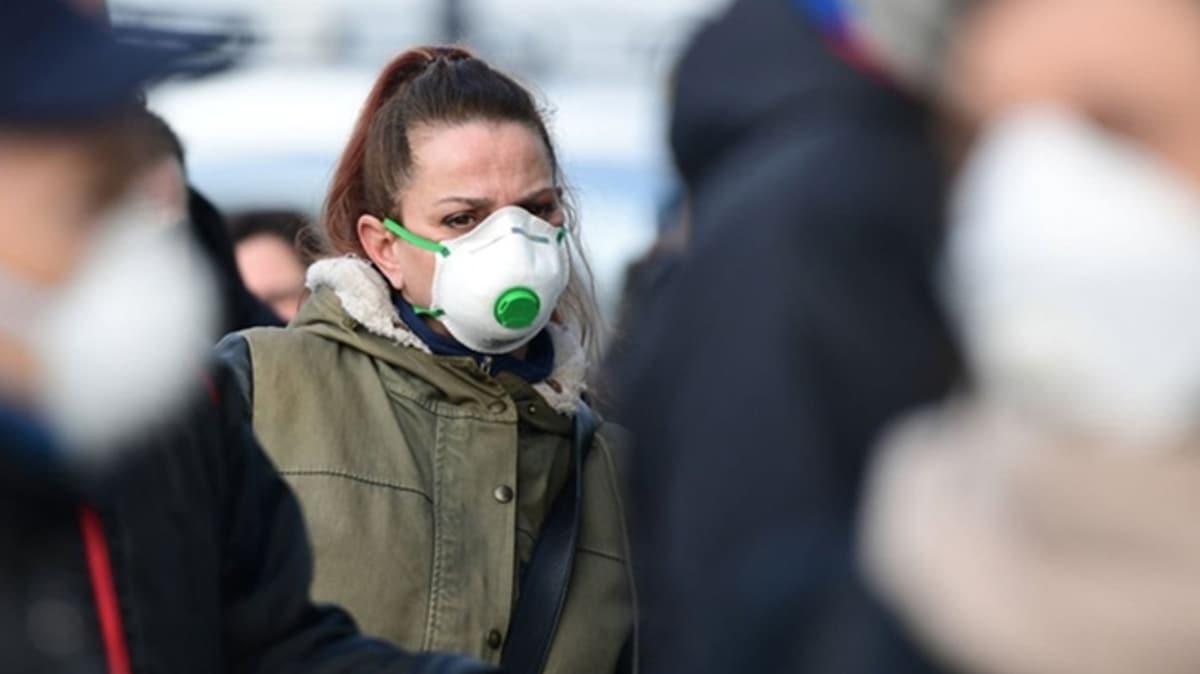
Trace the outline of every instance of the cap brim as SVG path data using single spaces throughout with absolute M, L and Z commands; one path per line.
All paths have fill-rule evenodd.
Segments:
M 0 111 L 0 119 L 18 122 L 41 123 L 64 123 L 101 118 L 138 101 L 145 86 L 178 73 L 198 74 L 206 70 L 196 68 L 197 59 L 214 51 L 223 41 L 223 37 L 145 30 L 108 32 L 98 29 L 75 31 L 47 44 L 33 57 L 41 63 L 30 65 L 27 76 L 22 78 L 20 96 Z M 123 39 L 128 35 L 135 35 L 135 40 Z

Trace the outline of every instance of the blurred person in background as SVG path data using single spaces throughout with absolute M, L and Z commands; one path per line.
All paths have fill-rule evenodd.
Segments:
M 198 672 L 482 672 L 485 667 L 453 656 L 408 656 L 385 644 L 361 637 L 344 611 L 310 603 L 311 558 L 298 504 L 251 436 L 230 372 L 201 375 L 218 311 L 210 272 L 179 222 L 168 219 L 137 182 L 148 168 L 140 151 L 145 139 L 136 101 L 142 81 L 172 72 L 181 51 L 120 45 L 106 32 L 55 0 L 9 0 L 0 21 L 0 647 L 6 672 Z
M 138 134 L 139 162 L 143 167 L 135 177 L 130 189 L 140 193 L 148 201 L 162 210 L 161 219 L 170 222 L 181 222 L 186 220 L 188 213 L 188 191 L 183 146 L 178 137 L 162 118 L 148 110 L 135 111 L 136 119 L 144 127 Z
M 253 330 L 228 337 L 220 348 L 241 377 L 255 431 L 304 504 L 317 553 L 315 595 L 347 606 L 367 631 L 414 649 L 444 649 L 502 663 L 509 672 L 614 672 L 631 633 L 633 601 L 618 468 L 623 444 L 612 424 L 596 425 L 585 399 L 585 380 L 599 330 L 595 304 L 553 144 L 533 96 L 515 81 L 460 48 L 423 47 L 404 52 L 384 68 L 367 100 L 333 179 L 321 225 L 328 257 L 309 267 L 306 285 L 313 292 L 287 330 Z
M 207 257 L 217 271 L 224 311 L 222 324 L 226 332 L 254 327 L 279 327 L 287 322 L 274 309 L 251 292 L 241 277 L 224 215 L 205 195 L 188 185 L 188 212 L 192 232 Z
M 304 215 L 295 211 L 279 210 L 256 210 L 234 214 L 229 220 L 229 230 L 240 275 L 248 289 L 286 322 L 290 322 L 298 311 L 305 294 L 305 271 L 312 261 L 306 258 L 301 238 L 308 225 Z
M 139 123 L 145 127 L 140 148 L 146 167 L 137 178 L 134 188 L 144 194 L 149 201 L 163 209 L 165 218 L 186 219 L 191 233 L 216 272 L 222 308 L 222 334 L 252 327 L 281 325 L 286 321 L 247 288 L 239 271 L 224 217 L 210 200 L 188 183 L 184 145 L 165 120 L 149 110 L 142 110 L 137 115 Z
M 867 593 L 853 562 L 853 526 L 865 461 L 880 429 L 903 412 L 943 396 L 956 374 L 955 351 L 935 297 L 931 276 L 942 231 L 943 167 L 932 131 L 934 118 L 903 72 L 859 42 L 847 8 L 838 3 L 741 0 L 695 38 L 679 65 L 671 143 L 689 195 L 690 249 L 637 327 L 635 354 L 628 356 L 624 413 L 634 438 L 635 556 L 643 620 L 643 672 L 851 672 L 920 671 L 926 666 Z
M 973 138 L 955 188 L 944 274 L 945 296 L 970 364 L 972 387 L 956 400 L 907 420 L 883 443 L 864 514 L 863 560 L 880 592 L 941 659 L 962 670 L 1000 674 L 1186 673 L 1200 671 L 1200 480 L 1200 3 L 1191 0 L 1012 0 L 982 4 L 957 18 L 949 66 L 940 69 L 944 102 Z

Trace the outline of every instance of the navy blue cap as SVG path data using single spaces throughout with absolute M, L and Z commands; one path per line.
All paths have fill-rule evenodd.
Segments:
M 0 8 L 0 123 L 35 124 L 66 123 L 101 118 L 137 101 L 145 84 L 188 69 L 187 58 L 198 51 L 211 48 L 217 41 L 211 38 L 142 41 L 136 44 L 123 42 L 97 20 L 83 15 L 59 0 L 2 0 Z

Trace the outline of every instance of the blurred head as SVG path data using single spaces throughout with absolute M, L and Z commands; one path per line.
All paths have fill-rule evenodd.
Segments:
M 239 272 L 249 291 L 269 306 L 285 321 L 290 321 L 296 314 L 305 291 L 305 272 L 307 265 L 299 245 L 299 238 L 307 225 L 304 216 L 292 211 L 251 211 L 231 216 L 229 226 Z
M 1145 142 L 1188 173 L 1200 179 L 1200 134 L 1193 133 L 1193 125 L 1200 124 L 1200 98 L 1192 84 L 1200 75 L 1200 4 L 1194 0 L 846 0 L 852 9 L 856 30 L 882 61 L 915 89 L 935 97 L 969 139 L 980 127 L 1015 107 L 1040 101 L 1069 105 L 1105 126 Z
M 161 204 L 152 204 L 137 186 L 147 167 L 142 151 L 145 130 L 135 111 L 88 124 L 59 127 L 0 125 L 0 324 L 0 398 L 19 400 L 40 410 L 62 440 L 73 448 L 109 448 L 141 427 L 166 405 L 178 402 L 203 361 L 216 314 L 210 274 L 182 228 L 169 227 Z
M 89 250 L 105 211 L 119 199 L 137 169 L 134 153 L 130 151 L 133 127 L 128 116 L 118 115 L 102 121 L 60 128 L 36 127 L 0 123 L 0 272 L 27 284 L 54 286 L 66 282 Z M 0 330 L 0 370 L 9 390 L 27 387 L 33 365 L 30 354 L 17 336 Z M 14 298 L 2 297 L 0 302 L 11 302 Z
M 978 131 L 954 193 L 948 256 L 949 296 L 981 389 L 991 396 L 1062 425 L 1110 438 L 1125 437 L 1152 444 L 1200 430 L 1200 187 L 1200 4 L 1194 0 L 992 0 L 964 23 L 947 77 L 946 101 Z
M 337 170 L 321 224 L 330 254 L 355 254 L 368 258 L 406 300 L 417 306 L 430 306 L 436 254 L 400 239 L 384 225 L 389 217 L 422 238 L 440 242 L 467 234 L 497 210 L 514 205 L 557 227 L 572 227 L 560 167 L 544 120 L 530 91 L 464 50 L 452 48 L 417 48 L 400 55 L 384 69 L 369 96 Z M 588 342 L 595 340 L 597 319 L 588 275 L 572 274 L 572 281 L 557 307 L 559 318 L 580 328 Z
M 0 398 L 38 409 L 64 444 L 79 448 L 109 446 L 182 397 L 205 356 L 214 305 L 209 276 L 180 229 L 163 226 L 162 209 L 150 206 L 136 183 L 150 166 L 146 147 L 150 141 L 141 104 L 141 87 L 147 80 L 174 72 L 190 48 L 178 42 L 168 47 L 121 44 L 92 18 L 85 17 L 58 0 L 10 0 L 0 27 Z
M 1200 3 L 1195 0 L 990 0 L 962 26 L 946 76 L 946 100 L 959 117 L 980 128 L 1013 110 L 1030 104 L 1051 103 L 1067 107 L 1101 126 L 1146 147 L 1200 185 L 1200 33 Z
M 101 121 L 61 127 L 0 124 L 0 267 L 33 282 L 51 284 L 62 282 L 75 267 L 88 245 L 102 214 L 121 196 L 140 167 L 135 150 L 136 126 L 129 115 L 117 115 Z

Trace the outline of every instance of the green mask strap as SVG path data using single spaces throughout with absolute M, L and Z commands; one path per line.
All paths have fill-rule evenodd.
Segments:
M 450 250 L 443 245 L 435 241 L 420 236 L 408 230 L 402 225 L 390 218 L 386 218 L 383 222 L 388 231 L 410 244 L 427 251 L 446 257 L 450 256 Z
M 449 256 L 450 250 L 439 243 L 414 234 L 395 221 L 387 217 L 383 222 L 388 231 L 414 246 L 444 256 Z M 419 316 L 427 316 L 436 319 L 445 315 L 444 310 L 419 306 L 412 304 L 413 310 Z

